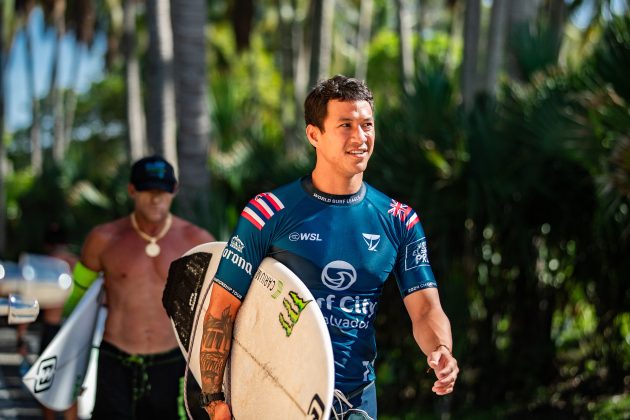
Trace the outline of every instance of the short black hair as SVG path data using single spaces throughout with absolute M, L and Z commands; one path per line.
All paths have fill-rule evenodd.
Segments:
M 337 75 L 329 79 L 321 81 L 311 90 L 306 99 L 304 105 L 304 116 L 306 125 L 313 125 L 324 131 L 323 123 L 327 114 L 327 105 L 330 100 L 348 101 L 359 101 L 364 100 L 368 102 L 374 111 L 373 95 L 365 82 L 361 80 L 340 75 Z

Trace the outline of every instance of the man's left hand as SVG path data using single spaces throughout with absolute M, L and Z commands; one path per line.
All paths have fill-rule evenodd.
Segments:
M 444 346 L 440 346 L 428 355 L 427 361 L 430 367 L 435 373 L 437 378 L 431 390 L 438 395 L 445 395 L 453 392 L 459 371 L 457 361 L 448 350 Z

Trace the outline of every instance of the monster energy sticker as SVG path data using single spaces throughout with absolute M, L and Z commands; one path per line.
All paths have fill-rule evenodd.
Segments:
M 293 330 L 299 319 L 301 313 L 307 305 L 311 300 L 306 301 L 301 298 L 297 293 L 293 291 L 289 291 L 289 296 L 291 297 L 292 303 L 286 298 L 283 299 L 283 304 L 287 312 L 288 318 L 288 322 L 285 318 L 283 313 L 279 313 L 279 321 L 281 325 L 285 331 L 287 338 L 291 335 Z

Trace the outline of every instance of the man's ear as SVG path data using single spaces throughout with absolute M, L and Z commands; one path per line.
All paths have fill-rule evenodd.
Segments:
M 130 197 L 133 197 L 136 192 L 137 191 L 135 187 L 132 183 L 128 183 L 127 187 L 128 193 Z
M 321 134 L 319 129 L 315 126 L 311 124 L 308 124 L 306 128 L 306 135 L 308 140 L 312 146 L 316 148 L 318 144 L 319 135 Z

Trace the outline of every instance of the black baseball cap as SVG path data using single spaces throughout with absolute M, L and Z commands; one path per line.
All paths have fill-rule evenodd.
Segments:
M 134 185 L 136 190 L 143 191 L 155 189 L 162 190 L 170 193 L 174 192 L 177 182 L 172 165 L 159 155 L 153 155 L 139 160 L 134 163 L 131 169 L 130 183 Z

